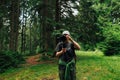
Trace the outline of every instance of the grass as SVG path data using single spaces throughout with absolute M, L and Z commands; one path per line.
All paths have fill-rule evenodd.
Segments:
M 108 57 L 104 56 L 101 52 L 97 51 L 93 52 L 92 51 L 87 52 L 81 51 L 76 51 L 77 55 L 77 62 L 76 66 L 77 70 L 77 80 L 120 80 L 119 73 L 120 75 L 120 64 L 119 60 L 120 62 L 120 57 L 116 56 Z M 57 61 L 53 61 L 56 63 L 42 64 L 40 64 L 32 66 L 28 66 L 20 68 L 14 69 L 10 69 L 4 73 L 0 74 L 0 80 L 59 80 L 58 77 L 58 68 Z
M 78 51 L 78 57 L 77 68 L 77 72 L 78 80 L 120 80 L 119 73 L 120 75 L 120 67 L 119 67 L 120 65 L 119 60 L 120 62 L 120 57 L 115 56 L 109 57 L 107 57 L 103 56 L 103 54 L 99 52 L 81 52 L 79 53 Z

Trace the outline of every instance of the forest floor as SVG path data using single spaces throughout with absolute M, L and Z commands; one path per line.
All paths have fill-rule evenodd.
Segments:
M 37 55 L 29 56 L 27 57 L 25 61 L 27 62 L 23 65 L 26 66 L 30 66 L 40 64 L 45 64 L 43 63 L 48 64 L 54 63 L 54 62 L 53 58 L 52 60 L 48 60 L 44 61 L 45 60 L 41 60 L 39 59 L 43 56 L 40 54 L 35 54 Z M 49 77 L 44 77 L 40 80 L 55 80 L 55 77 L 53 76 Z
M 120 62 L 120 57 L 118 56 L 104 56 L 103 53 L 102 53 L 98 51 L 78 51 L 76 52 L 77 56 L 77 60 L 76 67 L 77 74 L 76 72 L 77 79 L 75 80 L 120 80 L 119 73 L 120 75 L 120 65 L 119 60 Z M 24 59 L 26 59 L 26 62 L 22 67 L 18 68 L 13 68 L 8 70 L 4 73 L 0 74 L 0 80 L 59 80 L 58 69 L 58 60 L 55 58 L 49 58 L 49 56 L 45 58 L 40 58 L 43 57 L 39 54 L 32 56 L 28 56 Z

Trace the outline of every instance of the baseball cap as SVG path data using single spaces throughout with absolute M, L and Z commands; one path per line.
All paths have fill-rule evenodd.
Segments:
M 70 32 L 68 31 L 63 31 L 62 35 L 68 34 L 69 36 L 70 34 Z

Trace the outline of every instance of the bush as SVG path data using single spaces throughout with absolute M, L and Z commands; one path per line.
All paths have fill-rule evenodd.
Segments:
M 18 65 L 24 61 L 24 59 L 22 55 L 17 52 L 9 51 L 1 51 L 0 54 L 0 72 L 3 72 L 9 68 L 14 67 L 18 67 Z
M 40 46 L 37 46 L 36 51 L 36 53 L 40 53 L 41 49 L 40 50 Z
M 119 25 L 114 25 L 107 27 L 104 31 L 104 35 L 105 39 L 103 43 L 102 50 L 103 50 L 105 55 L 109 56 L 114 55 L 120 55 L 120 29 Z
M 107 42 L 106 41 L 106 46 L 104 48 L 104 54 L 107 56 L 116 55 L 120 55 L 120 40 L 111 40 Z

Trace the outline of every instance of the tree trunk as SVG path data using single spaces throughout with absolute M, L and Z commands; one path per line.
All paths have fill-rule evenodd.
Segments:
M 25 33 L 26 30 L 25 29 L 26 25 L 23 25 L 22 27 L 21 40 L 21 52 L 25 53 L 25 48 L 26 46 L 25 47 L 26 42 L 26 38 Z
M 43 0 L 43 2 L 42 7 L 43 7 L 41 11 L 39 8 L 38 14 L 39 12 L 39 17 L 41 21 L 40 28 L 41 26 L 40 31 L 41 29 L 40 35 L 41 33 L 40 40 L 40 46 L 43 51 L 47 51 L 47 47 L 48 48 L 46 37 L 48 36 L 46 36 L 48 31 L 46 31 L 47 26 L 48 28 L 47 22 L 46 24 L 47 20 L 46 22 L 47 18 L 48 13 L 47 8 L 48 0 Z M 41 8 L 41 5 L 40 6 Z M 42 17 L 41 18 L 41 16 L 42 16 Z
M 56 6 L 55 5 L 56 4 L 49 0 L 43 0 L 43 4 L 42 8 L 43 9 L 39 8 L 38 13 L 39 13 L 39 17 L 41 21 L 40 28 L 41 26 L 40 31 L 41 29 L 40 34 L 41 34 L 40 37 L 40 46 L 42 50 L 47 51 L 50 49 L 53 49 L 54 47 L 54 42 L 55 42 L 53 38 L 51 37 L 52 35 L 52 31 L 54 30 L 52 25 L 51 24 L 48 20 L 49 19 L 51 19 L 52 21 L 53 18 L 56 20 L 57 19 L 58 22 L 59 18 L 55 18 L 53 17 L 55 17 L 52 13 L 53 13 L 55 9 L 55 7 L 54 9 L 52 12 L 51 9 L 52 8 Z M 53 3 L 54 5 L 53 7 Z M 59 16 L 55 16 L 57 17 Z
M 0 51 L 1 51 L 3 46 L 2 35 L 2 30 L 3 22 L 1 17 L 0 22 Z
M 17 46 L 18 40 L 18 36 L 19 22 L 19 10 L 20 12 L 19 4 L 19 0 L 12 0 L 11 3 L 11 9 L 10 22 L 10 36 L 9 49 L 13 51 L 17 51 L 17 48 L 18 44 Z
M 60 15 L 61 11 L 60 13 L 61 10 L 60 5 L 60 0 L 56 0 L 56 11 L 55 20 L 57 24 L 55 27 L 55 30 L 59 30 L 60 28 L 59 24 L 60 20 L 61 13 Z M 56 46 L 57 42 L 58 44 L 57 37 L 59 36 L 56 36 L 55 38 L 55 42 L 54 40 L 55 45 L 53 46 Z
M 21 53 L 25 53 L 26 47 L 26 39 L 27 41 L 26 36 L 26 29 L 27 19 L 27 15 L 26 17 L 27 11 L 26 7 L 27 1 L 25 0 L 21 0 L 23 1 L 22 6 L 23 4 L 21 11 L 22 9 L 22 26 L 21 39 Z
M 60 19 L 60 0 L 56 0 L 56 12 L 55 19 L 56 23 L 59 23 Z M 56 24 L 56 30 L 60 29 L 58 24 L 57 26 Z
M 31 22 L 30 25 L 30 29 L 29 27 L 30 31 L 30 46 L 29 44 L 30 48 L 29 46 L 29 51 L 31 54 L 32 50 L 32 38 L 31 40 L 32 36 L 31 33 L 32 23 L 31 25 L 32 21 L 29 22 Z

